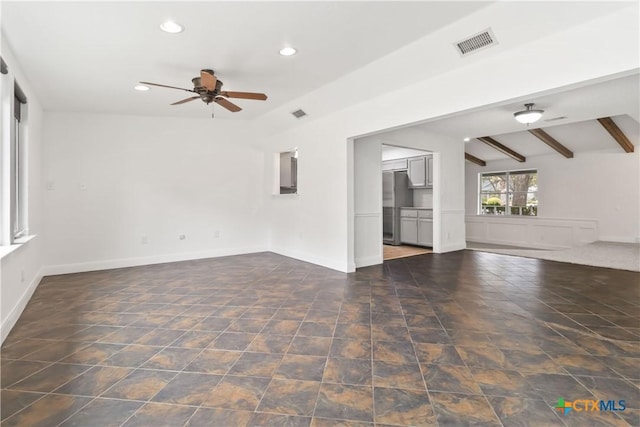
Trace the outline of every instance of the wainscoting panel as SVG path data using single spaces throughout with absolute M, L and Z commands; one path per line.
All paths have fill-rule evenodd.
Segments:
M 534 218 L 529 217 L 481 216 L 466 216 L 466 240 L 476 242 L 546 249 L 558 249 L 569 248 L 599 240 L 598 221 L 594 219 Z
M 463 234 L 465 219 L 465 211 L 462 209 L 457 210 L 451 209 L 441 211 L 441 223 L 440 230 L 436 230 L 436 222 L 434 222 L 434 237 L 437 233 L 441 233 L 440 248 L 435 252 L 443 253 L 465 249 L 466 245 L 465 236 Z
M 355 213 L 354 227 L 356 236 L 359 236 L 355 243 L 355 260 L 356 268 L 379 264 L 383 263 L 382 230 L 382 212 L 372 212 L 368 213 Z

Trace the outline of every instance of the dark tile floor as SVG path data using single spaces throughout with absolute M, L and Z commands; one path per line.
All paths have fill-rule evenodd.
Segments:
M 412 425 L 441 426 L 597 426 L 640 425 L 640 274 L 462 250 L 456 253 L 424 255 L 393 261 L 349 275 L 268 253 L 51 277 L 45 278 L 2 348 L 1 394 L 2 426 L 333 426 Z M 553 408 L 559 400 L 626 400 L 626 411 L 571 411 L 566 415 Z

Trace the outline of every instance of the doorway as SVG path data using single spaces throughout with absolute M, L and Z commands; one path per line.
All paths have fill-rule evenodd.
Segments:
M 433 169 L 432 152 L 383 143 L 381 148 L 383 238 L 383 259 L 388 260 L 428 253 L 432 252 L 433 242 Z
M 420 247 L 408 245 L 400 245 L 396 246 L 385 244 L 383 247 L 383 260 L 386 261 L 410 257 L 418 255 L 421 255 L 433 253 L 433 249 L 425 247 Z

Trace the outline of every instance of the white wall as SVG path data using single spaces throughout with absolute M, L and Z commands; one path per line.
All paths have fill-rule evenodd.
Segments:
M 353 160 L 354 164 L 353 170 L 354 176 L 354 198 L 355 250 L 354 254 L 356 267 L 360 267 L 382 263 L 383 259 L 382 210 L 382 169 L 381 144 L 379 139 L 367 138 L 354 140 Z
M 541 219 L 580 220 L 575 222 L 583 224 L 583 220 L 595 220 L 597 224 L 596 240 L 623 242 L 640 242 L 640 231 L 639 224 L 640 188 L 638 184 L 640 171 L 640 153 L 625 153 L 612 139 L 611 144 L 616 146 L 609 150 L 584 153 L 576 153 L 574 158 L 567 159 L 558 154 L 552 154 L 527 158 L 527 162 L 523 164 L 511 159 L 507 159 L 487 162 L 487 166 L 483 167 L 467 162 L 466 167 L 466 191 L 465 202 L 467 215 L 473 216 L 477 215 L 477 203 L 478 173 L 526 168 L 538 169 L 538 190 L 539 209 L 538 218 L 527 219 L 529 223 L 539 223 Z M 522 227 L 515 227 L 512 233 L 501 236 L 502 243 L 525 244 L 537 247 L 549 246 L 550 242 L 538 241 L 534 235 L 526 239 L 521 235 Z M 554 241 L 553 246 L 566 247 L 589 240 L 586 234 L 573 241 L 568 234 L 563 240 Z M 491 242 L 495 236 L 478 234 L 472 239 Z M 474 225 L 483 221 L 481 217 L 472 219 Z M 503 222 L 508 222 L 511 218 L 503 218 Z M 496 218 L 485 220 L 494 222 Z
M 265 217 L 262 212 L 261 182 L 265 160 L 261 151 L 252 147 L 253 138 L 246 125 L 238 121 L 183 119 L 63 113 L 47 113 L 44 120 L 46 137 L 44 178 L 47 183 L 45 198 L 47 239 L 45 260 L 48 274 L 81 271 L 259 251 L 266 250 Z
M 261 128 L 274 130 L 273 134 L 265 135 L 263 140 L 267 156 L 296 145 L 299 149 L 299 198 L 268 198 L 271 250 L 343 271 L 353 271 L 355 267 L 354 155 L 353 138 L 445 116 L 486 105 L 505 101 L 634 69 L 638 67 L 637 39 L 619 28 L 625 28 L 634 36 L 638 24 L 627 11 L 614 13 L 510 50 L 478 53 L 473 62 L 449 72 L 428 77 L 421 82 L 381 94 L 362 103 L 315 118 L 311 108 L 309 116 L 297 121 L 289 121 L 290 129 L 280 130 L 290 111 L 301 107 L 307 110 L 304 99 L 332 92 L 341 82 L 335 82 L 296 102 L 273 111 L 260 119 Z M 440 166 L 435 155 L 436 175 L 439 167 L 446 171 L 459 169 L 459 180 L 449 183 L 456 191 L 443 191 L 441 196 L 434 193 L 434 228 L 440 227 L 440 232 L 434 236 L 434 246 L 443 237 L 451 242 L 450 249 L 444 241 L 441 251 L 454 250 L 465 240 L 464 171 L 462 143 L 452 142 L 460 150 L 460 159 L 445 160 Z M 400 68 L 413 67 L 414 56 L 395 58 L 394 66 Z M 437 203 L 441 203 L 447 217 L 438 218 Z M 367 70 L 378 65 L 374 63 L 357 72 L 369 75 Z M 424 146 L 413 147 L 403 142 L 398 145 L 427 150 Z M 589 50 L 574 48 L 578 45 L 589 45 Z M 274 172 L 270 170 L 264 177 L 271 180 Z M 552 63 L 554 67 L 535 66 Z M 526 82 L 521 79 L 522 75 L 528 75 Z M 355 76 L 348 76 L 346 80 L 353 81 Z
M 2 83 L 1 100 L 2 108 L 0 113 L 3 131 L 1 136 L 3 147 L 9 143 L 5 140 L 10 136 L 5 131 L 6 120 L 14 118 L 10 106 L 13 102 L 13 89 L 14 79 L 18 83 L 28 99 L 27 115 L 23 123 L 26 131 L 24 137 L 28 151 L 27 178 L 28 222 L 30 238 L 24 243 L 7 247 L 0 247 L 0 309 L 1 327 L 0 342 L 4 340 L 17 320 L 42 277 L 43 218 L 42 181 L 43 114 L 42 107 L 9 47 L 5 43 L 3 38 L 1 54 L 8 66 L 9 74 L 1 75 Z M 3 149 L 2 178 L 2 193 L 6 194 L 9 187 L 6 173 L 8 169 L 7 158 Z M 3 219 L 7 216 L 8 206 L 7 199 L 2 199 Z
M 267 206 L 270 250 L 275 252 L 339 270 L 346 271 L 347 244 L 346 211 L 347 190 L 344 182 L 347 173 L 346 158 L 347 144 L 339 135 L 344 135 L 344 124 L 329 120 L 320 122 L 308 122 L 307 126 L 292 129 L 275 137 L 261 137 L 266 146 L 265 155 L 268 159 L 278 152 L 287 151 L 294 147 L 298 147 L 298 159 L 297 163 L 298 179 L 298 195 L 272 195 L 274 171 L 272 162 L 267 162 L 263 189 Z

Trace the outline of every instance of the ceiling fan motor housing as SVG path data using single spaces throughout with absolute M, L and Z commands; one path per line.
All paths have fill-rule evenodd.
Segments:
M 212 93 L 216 95 L 220 93 L 223 83 L 221 80 L 217 80 L 216 83 L 215 90 L 213 91 L 209 91 L 203 86 L 201 81 L 201 77 L 195 77 L 191 80 L 194 86 L 194 91 L 195 91 L 200 94 L 207 93 Z

